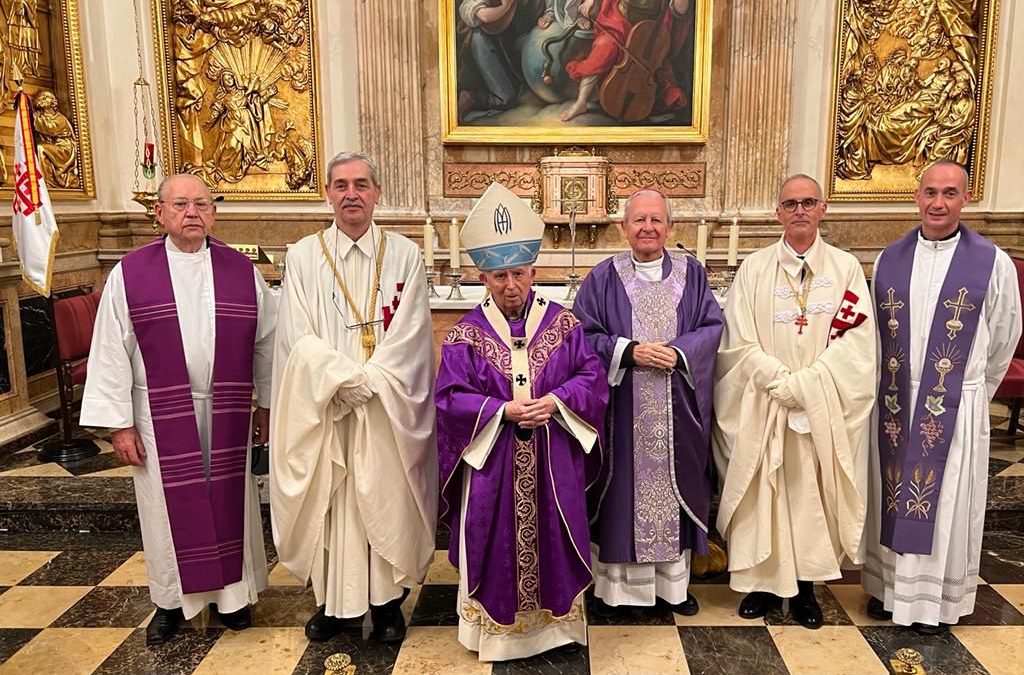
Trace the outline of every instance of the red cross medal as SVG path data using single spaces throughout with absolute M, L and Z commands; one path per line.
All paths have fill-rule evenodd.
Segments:
M 808 321 L 805 314 L 801 312 L 796 319 L 795 323 L 798 327 L 798 334 L 802 336 L 803 328 L 808 325 Z

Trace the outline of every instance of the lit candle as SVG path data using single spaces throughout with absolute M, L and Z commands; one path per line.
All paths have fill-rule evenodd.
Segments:
M 452 218 L 450 226 L 449 240 L 450 256 L 450 267 L 454 270 L 460 268 L 459 257 L 459 231 L 457 218 Z
M 705 219 L 701 219 L 700 223 L 697 230 L 697 242 L 696 247 L 697 259 L 703 266 L 706 262 L 707 244 L 708 230 Z
M 737 265 L 738 249 L 739 234 L 738 217 L 733 217 L 729 233 L 728 258 L 727 266 L 734 267 Z
M 424 226 L 423 235 L 424 242 L 423 247 L 425 266 L 431 269 L 434 265 L 434 231 L 431 217 L 427 216 Z

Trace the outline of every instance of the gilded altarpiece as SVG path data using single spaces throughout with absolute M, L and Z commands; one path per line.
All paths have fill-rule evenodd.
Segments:
M 33 123 L 40 163 L 52 199 L 89 199 L 95 197 L 95 189 L 83 67 L 79 12 L 80 0 L 0 0 L 0 182 L 3 186 L 3 199 L 10 199 L 13 156 L 14 101 L 20 86 L 31 98 L 34 109 Z
M 191 173 L 203 179 L 215 193 L 230 199 L 320 200 L 323 164 L 316 75 L 317 57 L 313 0 L 152 0 L 157 43 L 157 69 L 162 131 L 168 173 Z
M 991 108 L 993 54 L 999 6 L 998 0 L 841 0 L 839 14 L 835 71 L 829 193 L 832 200 L 867 201 L 910 199 L 923 168 L 939 159 L 951 159 L 967 167 L 976 200 L 982 196 Z

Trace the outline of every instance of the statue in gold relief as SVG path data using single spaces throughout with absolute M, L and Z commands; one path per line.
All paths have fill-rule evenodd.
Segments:
M 37 0 L 10 0 L 9 7 L 6 12 L 7 32 L 7 42 L 14 62 L 23 74 L 35 76 L 39 75 L 39 58 L 40 52 L 39 31 L 37 21 Z
M 63 188 L 77 188 L 80 184 L 77 167 L 78 140 L 70 121 L 59 110 L 56 96 L 48 90 L 41 90 L 34 98 L 34 108 L 33 123 L 40 162 L 47 185 Z
M 154 0 L 156 5 L 167 3 L 163 15 L 171 32 L 173 74 L 173 118 L 177 145 L 176 170 L 192 173 L 202 178 L 213 189 L 235 185 L 247 192 L 296 190 L 317 191 L 316 171 L 308 168 L 316 164 L 310 84 L 309 0 Z
M 842 4 L 842 29 L 837 77 L 834 172 L 840 188 L 853 192 L 859 189 L 851 181 L 864 181 L 890 191 L 911 190 L 918 173 L 937 159 L 951 159 L 971 168 L 979 126 L 978 115 L 982 92 L 979 34 L 995 0 L 845 0 Z

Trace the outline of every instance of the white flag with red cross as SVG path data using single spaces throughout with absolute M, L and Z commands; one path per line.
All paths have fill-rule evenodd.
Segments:
M 14 189 L 12 226 L 22 269 L 22 277 L 31 288 L 43 296 L 49 296 L 54 261 L 59 235 L 51 203 L 38 161 L 33 133 L 31 101 L 26 93 L 20 91 L 15 103 L 16 114 L 14 128 Z

